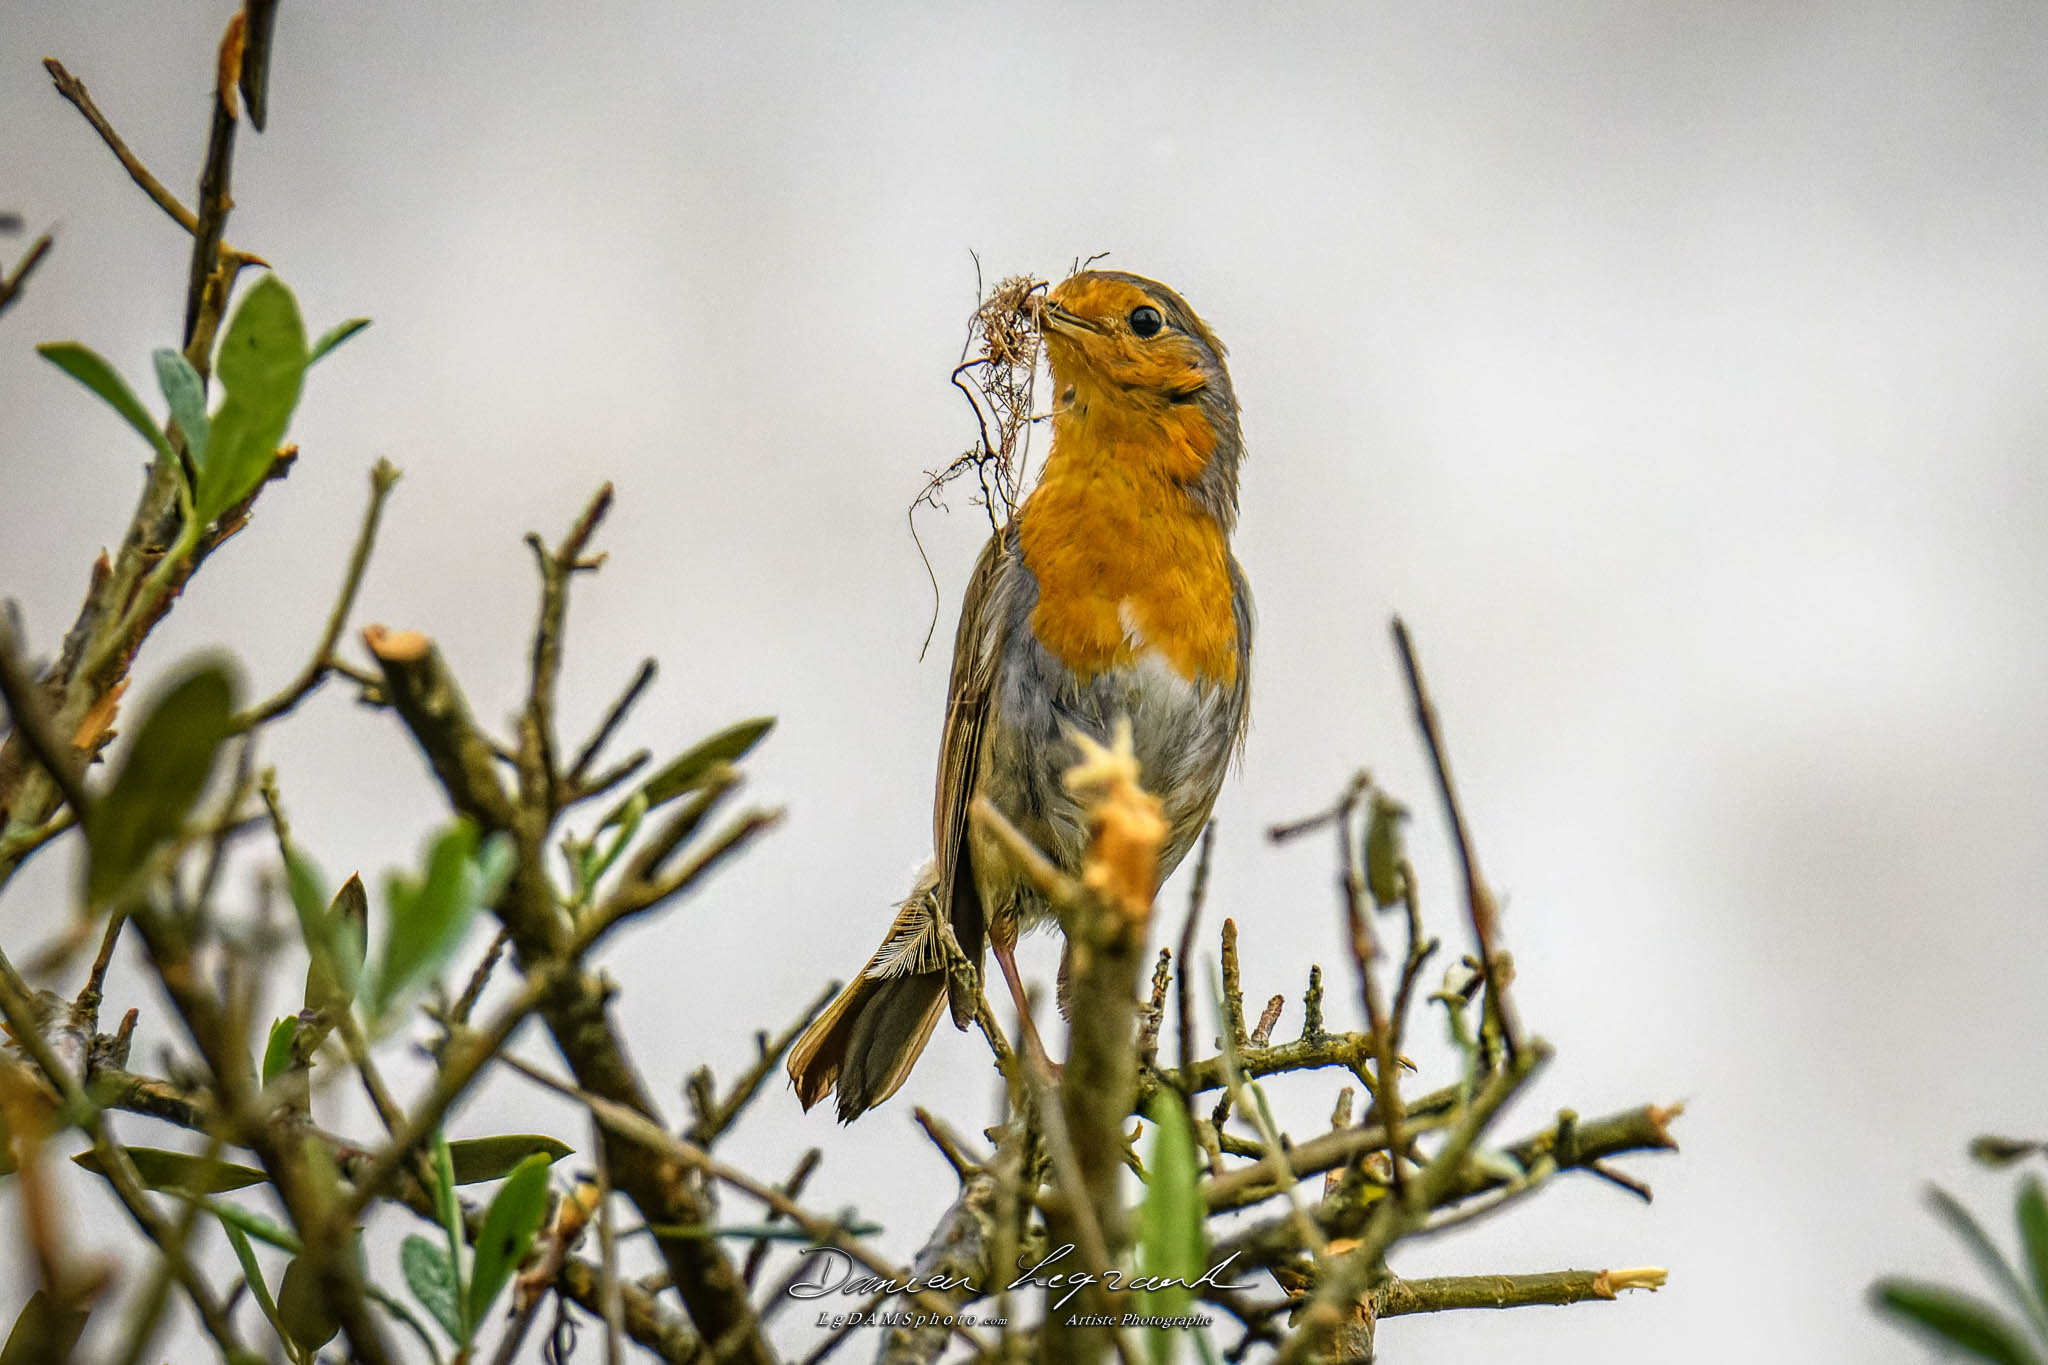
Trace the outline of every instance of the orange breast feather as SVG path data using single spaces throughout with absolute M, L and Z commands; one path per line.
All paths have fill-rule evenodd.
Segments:
M 1084 676 L 1132 664 L 1145 649 L 1156 650 L 1183 678 L 1232 685 L 1239 669 L 1226 534 L 1179 486 L 1199 473 L 1214 445 L 1213 431 L 1193 406 L 1123 415 L 1115 402 L 1086 403 L 1089 421 L 1057 423 L 1054 445 L 1040 482 L 1020 512 L 1020 548 L 1039 585 L 1031 627 L 1046 650 Z

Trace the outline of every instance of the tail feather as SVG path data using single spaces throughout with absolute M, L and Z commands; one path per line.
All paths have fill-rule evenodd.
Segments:
M 800 1101 L 807 1110 L 836 1088 L 838 1117 L 846 1123 L 888 1098 L 904 1083 L 929 1040 L 946 999 L 944 974 L 925 974 L 878 979 L 863 976 L 847 987 L 825 1014 L 812 1024 L 790 1054 L 788 1069 Z
M 928 1041 L 948 996 L 944 953 L 939 943 L 933 882 L 928 874 L 905 902 L 883 943 L 864 970 L 806 1030 L 790 1052 L 787 1068 L 800 1102 L 808 1110 L 836 1088 L 838 1117 L 846 1123 L 888 1098 L 903 1084 Z

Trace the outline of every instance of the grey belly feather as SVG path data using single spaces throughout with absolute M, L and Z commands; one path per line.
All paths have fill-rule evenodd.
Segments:
M 1069 737 L 1076 730 L 1106 744 L 1119 715 L 1130 718 L 1142 787 L 1162 799 L 1170 833 L 1161 855 L 1160 878 L 1171 873 L 1198 837 L 1237 750 L 1243 730 L 1247 692 L 1246 666 L 1234 681 L 1181 677 L 1161 655 L 1141 649 L 1137 662 L 1079 682 L 1043 648 L 1028 625 L 1037 587 L 1026 570 L 1008 605 L 1013 615 L 980 754 L 977 788 L 1063 870 L 1078 872 L 1087 844 L 1086 811 L 1064 787 L 1063 774 L 1080 758 Z M 1042 898 L 1008 876 L 1005 861 L 970 833 L 976 884 L 992 921 L 1012 915 L 1028 930 L 1050 919 L 1052 911 Z M 1235 562 L 1230 565 L 1240 639 L 1250 638 L 1250 604 Z

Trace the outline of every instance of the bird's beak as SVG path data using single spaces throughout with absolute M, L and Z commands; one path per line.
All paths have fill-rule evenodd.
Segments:
M 1048 300 L 1043 306 L 1042 315 L 1044 326 L 1049 330 L 1071 335 L 1077 333 L 1093 333 L 1101 330 L 1094 322 L 1070 311 Z

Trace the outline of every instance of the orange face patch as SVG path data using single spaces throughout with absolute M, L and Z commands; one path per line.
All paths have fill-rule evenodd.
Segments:
M 1193 333 L 1166 326 L 1146 337 L 1132 323 L 1146 308 L 1163 321 L 1166 301 L 1123 277 L 1090 272 L 1071 277 L 1048 293 L 1045 325 L 1047 353 L 1057 392 L 1087 381 L 1126 392 L 1130 400 L 1155 409 L 1180 401 L 1203 387 L 1222 350 L 1212 334 L 1196 320 Z

